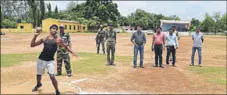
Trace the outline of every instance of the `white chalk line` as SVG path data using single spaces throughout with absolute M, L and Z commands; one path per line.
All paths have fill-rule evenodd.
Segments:
M 74 85 L 80 82 L 88 80 L 88 78 L 84 78 L 82 79 L 76 80 L 69 82 L 64 82 L 58 81 L 58 83 L 60 83 L 68 85 L 73 87 L 79 90 L 79 93 L 77 94 L 82 94 L 83 92 L 82 88 L 78 87 L 80 86 Z M 19 85 L 22 86 L 23 86 L 32 82 L 26 82 L 22 84 Z M 44 83 L 49 83 L 51 82 L 45 81 L 41 82 Z
M 82 90 L 83 89 L 75 84 L 88 80 L 88 78 L 84 78 L 82 79 L 76 80 L 69 82 L 64 82 L 58 81 L 58 83 L 60 83 L 74 87 L 76 89 L 78 89 L 79 93 L 74 93 L 77 94 L 136 94 L 136 92 L 86 92 Z M 21 86 L 31 83 L 32 82 L 26 82 L 20 85 Z M 43 81 L 45 82 L 41 82 L 44 83 L 51 83 L 47 81 Z M 148 93 L 151 94 L 153 93 Z M 147 92 L 146 94 L 148 94 Z

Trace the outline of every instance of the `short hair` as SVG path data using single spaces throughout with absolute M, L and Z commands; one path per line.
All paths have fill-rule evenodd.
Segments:
M 55 24 L 54 24 L 50 26 L 50 30 L 51 29 L 55 27 L 56 29 L 57 30 L 58 30 L 58 26 Z
M 107 25 L 109 26 L 113 26 L 113 24 L 111 23 L 109 24 Z
M 58 27 L 60 28 L 64 28 L 64 25 L 62 24 Z
M 201 29 L 200 26 L 197 26 L 196 29 Z
M 155 28 L 158 29 L 162 30 L 162 28 L 160 27 Z

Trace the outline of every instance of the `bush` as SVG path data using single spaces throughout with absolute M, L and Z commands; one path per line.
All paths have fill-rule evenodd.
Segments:
M 17 21 L 12 21 L 8 19 L 4 19 L 2 22 L 2 28 L 16 28 L 17 27 L 16 22 Z

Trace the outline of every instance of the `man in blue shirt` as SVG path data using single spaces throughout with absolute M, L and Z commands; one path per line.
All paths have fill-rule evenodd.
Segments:
M 175 68 L 176 56 L 176 50 L 178 47 L 178 37 L 176 36 L 177 35 L 172 33 L 175 31 L 171 30 L 170 30 L 168 35 L 166 37 L 166 46 L 167 50 L 166 61 L 167 66 L 169 63 L 170 52 L 171 54 L 172 52 L 172 64 Z

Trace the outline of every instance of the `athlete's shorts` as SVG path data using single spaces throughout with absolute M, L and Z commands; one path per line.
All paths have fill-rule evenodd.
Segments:
M 41 75 L 45 73 L 45 68 L 46 68 L 49 74 L 54 74 L 54 60 L 48 61 L 46 61 L 39 59 L 38 58 L 37 62 L 36 66 L 37 64 L 36 70 L 37 68 L 37 75 Z

